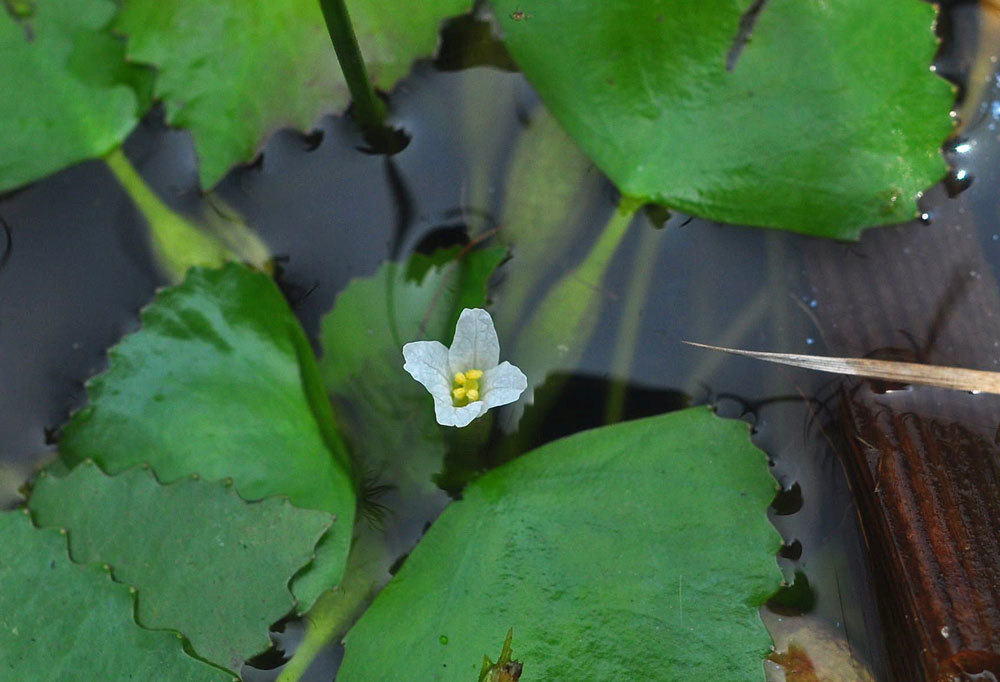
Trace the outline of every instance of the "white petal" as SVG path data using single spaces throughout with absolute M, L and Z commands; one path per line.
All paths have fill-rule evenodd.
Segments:
M 483 401 L 476 401 L 462 407 L 455 407 L 450 400 L 443 400 L 435 399 L 435 415 L 438 423 L 445 426 L 464 427 L 483 414 L 487 409 L 484 405 Z
M 506 361 L 485 372 L 482 381 L 482 401 L 487 409 L 511 403 L 517 400 L 527 387 L 527 379 L 522 370 Z
M 403 367 L 412 377 L 423 385 L 434 397 L 436 402 L 441 400 L 451 404 L 451 378 L 448 361 L 449 353 L 447 348 L 438 341 L 419 341 L 405 344 L 403 348 L 403 354 L 405 362 Z
M 461 314 L 457 323 L 454 338 L 449 353 L 449 363 L 452 375 L 457 372 L 463 372 L 470 369 L 479 369 L 485 371 L 496 367 L 499 361 L 499 343 L 492 319 L 488 312 L 482 309 L 464 309 Z

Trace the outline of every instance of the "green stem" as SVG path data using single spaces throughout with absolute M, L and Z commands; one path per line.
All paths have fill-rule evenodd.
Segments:
M 363 523 L 358 526 L 359 536 L 354 540 L 341 584 L 334 589 L 324 593 L 305 617 L 307 626 L 304 638 L 278 677 L 276 682 L 299 682 L 317 656 L 332 642 L 341 639 L 370 603 L 385 582 L 377 577 L 384 574 L 388 579 L 385 540 L 383 532 Z
M 374 93 L 344 0 L 320 0 L 324 18 L 342 70 L 353 100 L 355 117 L 363 129 L 371 133 L 384 127 L 385 107 Z
M 199 218 L 189 219 L 173 211 L 147 184 L 119 146 L 108 154 L 105 161 L 123 189 L 147 222 L 152 250 L 161 270 L 176 283 L 182 280 L 187 270 L 193 266 L 217 267 L 230 260 L 247 263 L 266 272 L 271 272 L 271 256 L 267 245 L 248 227 L 240 216 L 217 198 L 211 199 L 216 211 L 207 211 Z
M 197 265 L 215 267 L 222 265 L 229 255 L 228 250 L 215 239 L 207 235 L 186 219 L 173 211 L 155 194 L 128 160 L 120 146 L 107 155 L 105 161 L 122 187 L 148 223 L 153 249 L 165 273 L 175 281 L 180 281 L 189 267 Z
M 635 214 L 627 209 L 618 208 L 613 213 L 598 239 L 582 262 L 562 276 L 532 313 L 517 338 L 514 356 L 522 360 L 525 373 L 538 384 L 554 368 L 574 368 L 582 355 L 598 322 L 603 295 L 602 285 L 607 269 Z

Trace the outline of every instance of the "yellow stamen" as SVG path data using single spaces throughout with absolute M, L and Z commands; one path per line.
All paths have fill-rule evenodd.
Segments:
M 453 403 L 455 407 L 463 407 L 480 399 L 480 381 L 483 376 L 483 371 L 478 369 L 470 369 L 464 372 L 456 372 L 454 375 L 454 380 L 452 392 L 453 398 Z

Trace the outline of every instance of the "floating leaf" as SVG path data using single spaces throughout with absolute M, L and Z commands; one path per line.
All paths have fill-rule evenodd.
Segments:
M 38 682 L 92 682 L 96 680 L 170 680 L 174 682 L 231 682 L 235 678 L 226 672 L 190 657 L 183 650 L 181 641 L 174 633 L 150 631 L 137 626 L 133 619 L 135 600 L 126 586 L 113 582 L 104 568 L 97 566 L 78 566 L 69 559 L 65 537 L 56 531 L 35 529 L 24 512 L 0 512 L 0 533 L 5 549 L 0 555 L 0 666 L 4 679 Z
M 339 520 L 318 548 L 317 562 L 295 583 L 293 592 L 306 609 L 322 591 L 339 581 L 349 546 L 355 501 L 354 486 L 345 449 L 338 437 L 308 340 L 271 278 L 234 264 L 220 270 L 192 269 L 183 284 L 163 290 L 142 314 L 142 329 L 111 350 L 109 371 L 88 382 L 89 405 L 75 414 L 65 429 L 59 448 L 64 460 L 72 465 L 90 458 L 111 474 L 147 462 L 165 483 L 196 473 L 209 480 L 231 477 L 243 498 L 256 499 L 284 495 L 296 506 L 332 512 Z
M 110 564 L 115 579 L 138 589 L 137 622 L 145 628 L 177 630 L 187 637 L 198 656 L 238 672 L 243 661 L 270 647 L 269 626 L 294 608 L 288 584 L 294 574 L 312 560 L 315 544 L 333 521 L 329 513 L 295 508 L 286 499 L 274 498 L 255 503 L 243 502 L 229 484 L 188 478 L 166 486 L 159 484 L 148 470 L 137 468 L 109 478 L 92 463 L 83 463 L 64 478 L 42 476 L 29 501 L 39 526 L 67 529 L 71 556 L 75 562 Z
M 706 409 L 698 408 L 588 431 L 548 444 L 487 474 L 464 489 L 462 500 L 451 505 L 437 520 L 397 574 L 345 639 L 346 655 L 337 680 L 409 679 L 474 680 L 487 653 L 512 627 L 517 637 L 517 657 L 524 667 L 524 679 L 643 680 L 666 679 L 759 680 L 770 642 L 756 610 L 782 581 L 774 557 L 781 540 L 765 514 L 776 491 L 764 454 L 750 444 L 746 424 L 718 419 Z
M 158 67 L 157 94 L 165 103 L 169 123 L 191 130 L 199 158 L 202 186 L 210 189 L 233 164 L 251 160 L 269 133 L 284 126 L 308 129 L 324 114 L 339 111 L 348 104 L 348 94 L 317 0 L 130 0 L 125 3 L 115 27 L 128 36 L 128 58 Z M 415 3 L 398 0 L 354 0 L 349 7 L 365 60 L 376 85 L 387 90 L 405 73 L 414 58 L 432 53 L 437 43 L 438 25 L 445 17 L 468 10 L 470 0 L 425 0 Z
M 855 238 L 864 226 L 909 220 L 917 215 L 916 197 L 946 172 L 939 148 L 952 129 L 949 113 L 954 99 L 954 88 L 928 70 L 938 45 L 933 29 L 936 7 L 916 0 L 797 2 L 790 0 L 627 0 L 611 3 L 600 0 L 495 0 L 509 50 L 558 120 L 625 194 L 714 220 L 780 228 L 828 237 Z
M 38 179 L 79 161 L 104 155 L 119 145 L 138 120 L 140 102 L 132 84 L 140 85 L 147 75 L 124 62 L 124 47 L 106 29 L 116 10 L 116 4 L 108 0 L 89 0 L 85 2 L 39 2 L 18 17 L 0 10 L 0 52 L 3 64 L 0 75 L 0 135 L 0 193 Z

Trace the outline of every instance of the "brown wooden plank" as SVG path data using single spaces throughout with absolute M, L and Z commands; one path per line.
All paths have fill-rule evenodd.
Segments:
M 851 379 L 842 383 L 838 429 L 843 437 L 842 457 L 854 493 L 874 575 L 892 676 L 901 682 L 1000 679 L 1000 445 L 996 441 L 1000 415 L 1000 398 L 938 389 L 889 390 L 879 382 Z M 817 245 L 805 254 L 828 355 L 877 357 L 990 370 L 1000 369 L 1000 293 L 971 226 L 942 222 L 926 226 L 891 227 L 867 232 L 859 245 Z

